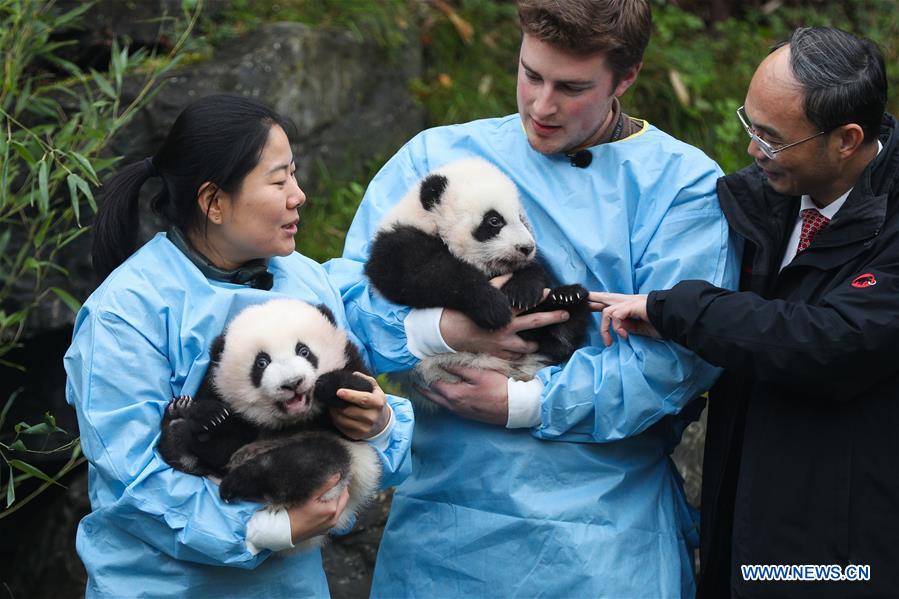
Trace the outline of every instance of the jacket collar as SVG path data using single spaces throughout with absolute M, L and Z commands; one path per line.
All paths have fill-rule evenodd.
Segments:
M 178 227 L 172 226 L 167 230 L 167 237 L 208 279 L 242 285 L 248 285 L 256 289 L 271 290 L 273 283 L 273 276 L 267 269 L 267 261 L 262 259 L 253 260 L 234 270 L 224 270 L 217 267 L 191 246 Z
M 883 150 L 864 170 L 845 203 L 829 225 L 815 240 L 815 251 L 804 253 L 794 260 L 794 264 L 809 263 L 825 269 L 842 262 L 871 245 L 884 226 L 889 205 L 888 200 L 899 164 L 899 123 L 890 115 L 885 113 L 880 135 Z M 799 197 L 780 194 L 771 189 L 757 165 L 751 166 L 718 180 L 719 201 L 729 223 L 736 232 L 758 248 L 765 259 L 753 265 L 754 272 L 765 271 L 769 268 L 777 268 L 770 255 L 781 251 L 786 233 L 795 221 L 800 201 Z

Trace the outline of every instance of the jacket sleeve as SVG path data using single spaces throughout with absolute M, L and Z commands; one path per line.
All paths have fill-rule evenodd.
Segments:
M 710 388 L 721 372 L 679 344 L 633 335 L 604 348 L 594 329 L 591 333 L 594 344 L 577 351 L 566 364 L 543 369 L 537 374 L 543 385 L 540 409 L 541 423 L 531 431 L 538 438 L 578 442 L 608 442 L 639 434 L 665 416 L 678 413 L 689 402 Z M 715 187 L 718 169 L 706 166 L 681 187 L 661 218 L 637 220 L 630 235 L 632 257 L 633 287 L 607 291 L 627 293 L 647 293 L 651 290 L 670 286 L 684 278 L 703 278 L 725 287 L 735 287 L 738 275 L 737 249 L 730 241 L 728 227 L 718 205 Z
M 663 335 L 690 348 L 711 362 L 731 371 L 744 373 L 759 381 L 795 388 L 798 395 L 815 394 L 823 398 L 847 399 L 863 395 L 864 389 L 894 375 L 896 371 L 895 351 L 899 343 L 899 310 L 895 307 L 899 293 L 899 265 L 893 260 L 879 263 L 875 260 L 871 265 L 834 285 L 815 305 L 778 299 L 765 299 L 752 292 L 735 292 L 719 288 L 702 281 L 683 281 L 669 290 L 651 293 L 648 303 L 650 320 Z M 872 275 L 877 284 L 855 288 L 851 283 L 863 273 Z
M 375 292 L 364 275 L 364 266 L 368 256 L 372 238 L 383 216 L 425 173 L 419 173 L 410 157 L 408 143 L 381 170 L 370 184 L 347 235 L 343 256 L 328 261 L 324 266 L 342 296 L 349 325 L 369 354 L 373 368 L 377 373 L 407 370 L 417 363 L 418 359 L 409 352 L 404 322 L 411 308 L 390 302 Z
M 83 450 L 89 461 L 91 478 L 102 478 L 107 482 L 99 488 L 116 490 L 113 495 L 92 497 L 94 510 L 107 510 L 133 537 L 174 558 L 206 564 L 253 568 L 270 554 L 266 551 L 254 557 L 245 546 L 246 523 L 260 505 L 247 502 L 225 503 L 220 499 L 217 486 L 208 479 L 176 471 L 165 462 L 156 450 L 163 413 L 171 395 L 171 370 L 168 357 L 134 326 L 112 313 L 81 313 L 73 343 L 66 357 L 67 400 L 76 408 Z

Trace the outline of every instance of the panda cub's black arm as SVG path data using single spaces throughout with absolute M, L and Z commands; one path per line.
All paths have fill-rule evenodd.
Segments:
M 322 374 L 318 378 L 315 385 L 313 394 L 315 401 L 319 401 L 330 407 L 343 407 L 350 404 L 338 397 L 336 393 L 340 389 L 350 389 L 360 391 L 371 392 L 374 388 L 369 381 L 355 374 L 350 370 L 341 369 Z
M 520 309 L 528 309 L 537 305 L 542 298 L 544 289 L 549 286 L 549 276 L 542 265 L 535 261 L 514 272 L 509 280 L 502 286 L 501 290 L 508 298 L 509 303 L 514 307 Z
M 463 312 L 479 326 L 486 329 L 498 329 L 509 323 L 512 317 L 509 301 L 503 293 L 493 287 L 482 272 L 452 255 L 441 239 L 410 226 L 401 225 L 378 234 L 372 245 L 370 257 L 364 271 L 374 287 L 390 301 L 415 308 L 445 307 Z

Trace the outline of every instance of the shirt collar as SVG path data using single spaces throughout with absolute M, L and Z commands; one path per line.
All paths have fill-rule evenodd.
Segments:
M 845 202 L 854 187 L 848 190 L 827 206 L 823 208 L 817 207 L 808 195 L 803 195 L 801 198 L 800 211 L 811 208 L 816 210 L 823 216 L 831 220 L 842 206 Z M 878 147 L 877 156 L 882 151 L 883 146 L 878 138 Z
M 237 284 L 264 290 L 271 290 L 273 283 L 273 276 L 267 269 L 267 260 L 262 259 L 252 260 L 233 270 L 223 270 L 214 265 L 204 256 L 192 247 L 178 227 L 172 226 L 167 230 L 167 238 L 205 275 L 208 279 Z

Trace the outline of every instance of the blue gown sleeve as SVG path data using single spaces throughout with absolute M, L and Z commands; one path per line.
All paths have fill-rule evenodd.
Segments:
M 420 180 L 427 171 L 420 172 L 410 157 L 409 147 L 414 140 L 392 158 L 371 182 L 347 235 L 343 256 L 328 261 L 324 266 L 342 296 L 350 328 L 369 353 L 373 369 L 379 373 L 407 370 L 413 367 L 419 360 L 408 351 L 404 321 L 410 309 L 384 299 L 371 288 L 363 270 L 369 252 L 372 236 L 384 214 Z
M 537 438 L 576 442 L 610 442 L 641 433 L 665 416 L 678 413 L 689 402 L 709 389 L 721 372 L 678 344 L 634 335 L 616 341 L 609 348 L 603 347 L 596 332 L 592 330 L 593 345 L 579 349 L 565 365 L 544 368 L 537 375 L 544 385 L 540 405 L 541 423 L 531 431 Z M 680 179 L 685 181 L 663 215 L 654 219 L 650 213 L 643 213 L 644 221 L 636 220 L 630 236 L 631 263 L 633 271 L 632 286 L 607 291 L 634 294 L 669 288 L 682 279 L 704 279 L 724 288 L 734 288 L 737 282 L 739 262 L 737 248 L 729 239 L 729 229 L 718 204 L 714 185 L 721 171 L 703 156 L 702 170 Z
M 387 400 L 394 413 L 394 425 L 386 444 L 372 444 L 379 457 L 382 466 L 381 489 L 396 486 L 403 482 L 411 472 L 411 447 L 414 418 L 411 404 L 408 399 L 387 394 Z M 342 302 L 340 291 L 335 285 L 332 277 L 328 277 L 332 295 L 330 307 L 340 326 L 346 330 L 348 338 L 359 350 L 370 369 L 375 363 L 383 365 L 386 361 L 381 354 L 369 344 L 364 344 L 350 324 L 346 309 Z
M 102 311 L 89 313 L 86 308 L 79 317 L 72 346 L 66 357 L 68 401 L 76 408 L 83 450 L 90 463 L 89 472 L 91 479 L 106 479 L 107 485 L 97 485 L 101 489 L 115 489 L 114 496 L 92 497 L 95 509 L 107 510 L 128 533 L 157 550 L 176 559 L 214 565 L 254 568 L 269 555 L 268 550 L 254 557 L 245 546 L 246 523 L 260 505 L 248 502 L 225 503 L 220 499 L 217 486 L 207 479 L 176 471 L 165 462 L 156 450 L 162 416 L 171 394 L 169 357 L 137 327 L 114 314 Z
M 413 410 L 409 400 L 387 394 L 387 400 L 394 413 L 394 425 L 385 447 L 373 443 L 372 445 L 379 457 L 382 466 L 381 489 L 398 486 L 411 474 L 411 451 L 414 421 Z

